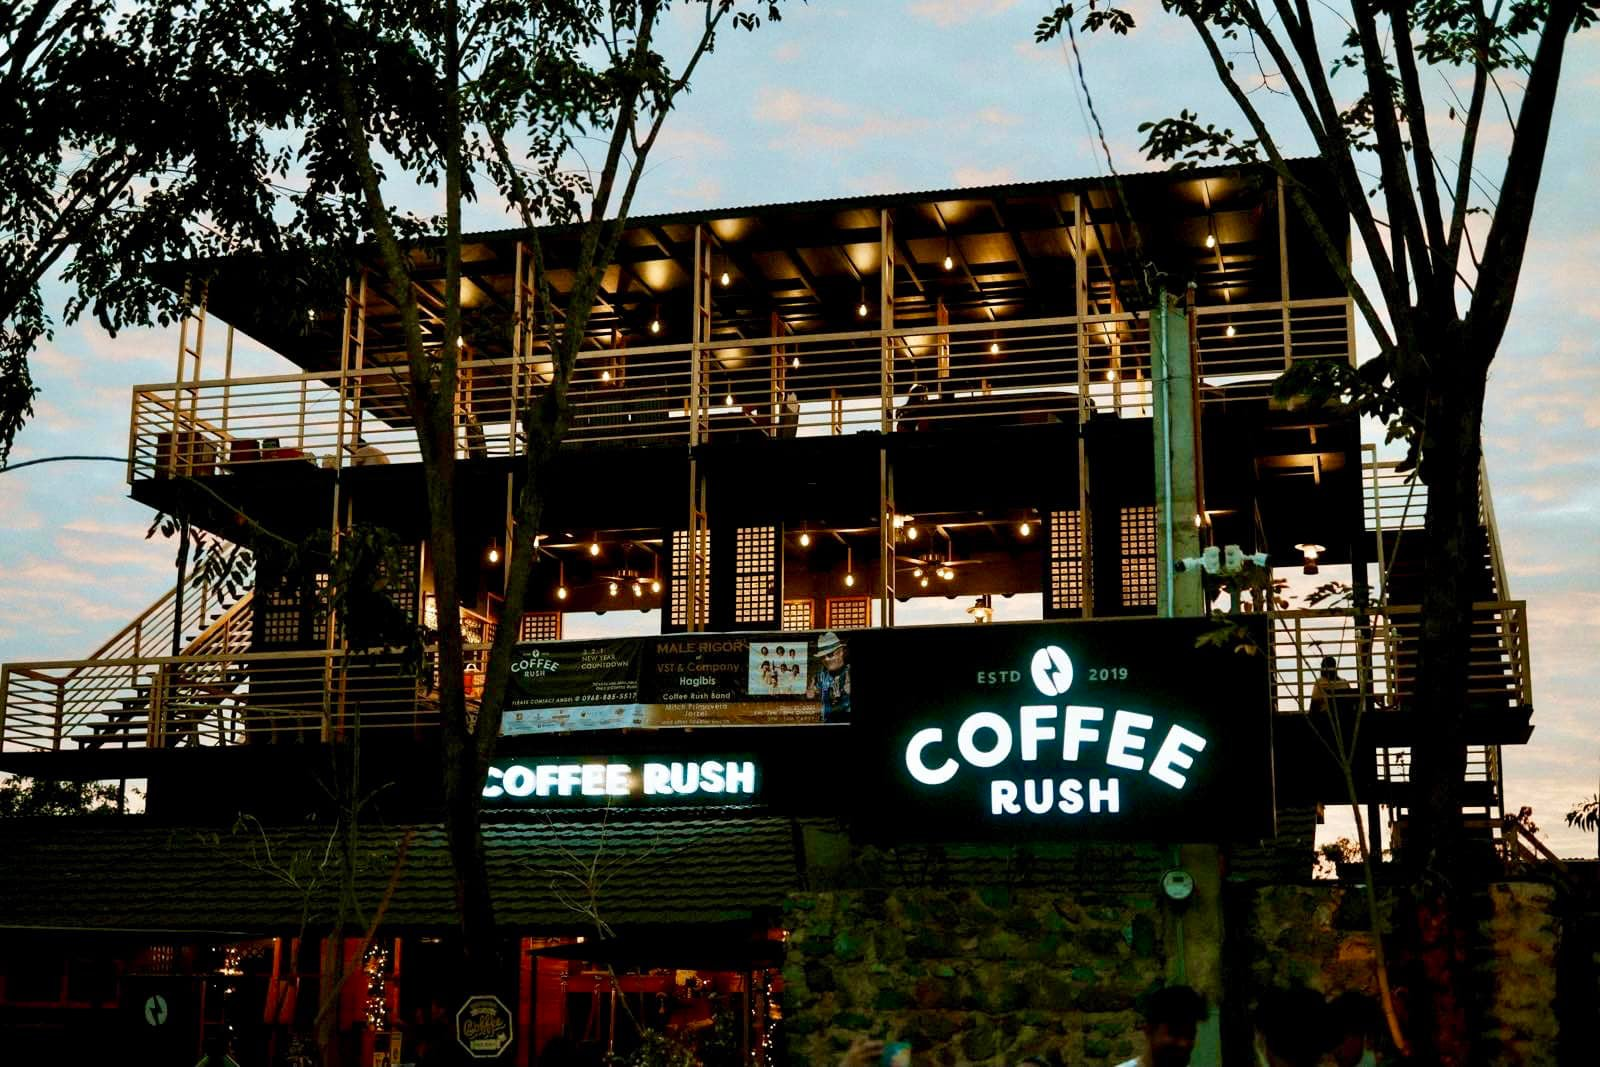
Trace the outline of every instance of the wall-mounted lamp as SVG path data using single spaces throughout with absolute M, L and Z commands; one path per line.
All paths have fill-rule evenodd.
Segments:
M 1312 543 L 1304 543 L 1293 546 L 1303 554 L 1303 574 L 1314 575 L 1319 572 L 1319 555 L 1326 550 L 1323 545 Z

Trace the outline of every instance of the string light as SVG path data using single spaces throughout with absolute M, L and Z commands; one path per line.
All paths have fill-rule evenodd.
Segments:
M 376 1032 L 389 1029 L 389 1015 L 387 999 L 387 986 L 391 965 L 391 955 L 387 944 L 375 943 L 368 948 L 363 959 L 363 970 L 367 979 L 365 1014 L 368 1027 Z

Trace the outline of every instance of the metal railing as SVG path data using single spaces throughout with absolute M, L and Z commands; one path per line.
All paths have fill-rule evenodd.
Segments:
M 413 661 L 399 652 L 326 650 L 263 652 L 242 647 L 231 651 L 179 656 L 130 657 L 93 662 L 55 661 L 7 664 L 0 671 L 0 743 L 8 751 L 115 748 L 159 748 L 283 743 L 330 739 L 353 727 L 419 729 L 436 722 L 436 667 L 432 654 Z M 474 656 L 483 652 L 482 646 L 468 646 Z
M 1421 630 L 1421 607 L 1414 605 L 1391 605 L 1359 615 L 1351 609 L 1295 610 L 1274 612 L 1272 657 L 1276 710 L 1281 713 L 1307 714 L 1330 686 L 1318 683 L 1324 657 L 1333 658 L 1340 681 L 1367 692 L 1372 710 L 1392 710 L 1403 707 L 1415 694 Z M 1522 601 L 1498 601 L 1473 604 L 1468 671 L 1468 701 L 1487 710 L 1511 710 L 1532 705 L 1532 681 L 1529 669 L 1526 603 Z
M 567 441 L 580 445 L 846 434 L 866 430 L 913 432 L 966 421 L 997 425 L 1074 420 L 1092 416 L 1149 417 L 1151 401 L 1149 321 L 1143 316 L 1117 314 L 772 337 L 580 352 L 570 387 L 573 415 Z M 209 475 L 265 465 L 308 464 L 336 467 L 417 460 L 419 451 L 407 411 L 408 367 L 398 366 L 148 385 L 133 389 L 129 479 Z M 1265 403 L 1274 379 L 1298 359 L 1351 357 L 1346 300 L 1328 299 L 1194 309 L 1193 334 L 1201 404 Z M 548 353 L 526 359 L 463 360 L 455 401 L 457 453 L 464 458 L 512 455 L 522 450 L 520 419 L 550 381 Z

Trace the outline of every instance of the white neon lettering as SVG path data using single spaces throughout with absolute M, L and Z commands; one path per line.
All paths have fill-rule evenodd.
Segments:
M 599 764 L 586 764 L 582 766 L 581 787 L 584 796 L 605 796 L 605 765 Z
M 722 762 L 718 761 L 705 761 L 701 767 L 701 782 L 703 790 L 710 793 L 722 793 L 725 787 Z
M 1076 762 L 1079 758 L 1081 745 L 1099 742 L 1101 732 L 1097 729 L 1088 729 L 1083 725 L 1087 722 L 1101 723 L 1104 718 L 1104 709 L 1099 707 L 1072 705 L 1068 705 L 1065 710 L 1062 740 L 1063 761 Z
M 614 765 L 606 765 L 605 793 L 610 796 L 628 796 L 631 792 L 629 779 L 631 774 L 631 767 L 627 765 Z
M 556 786 L 556 766 L 552 764 L 543 764 L 536 768 L 537 784 L 536 788 L 537 794 L 541 797 L 549 796 Z
M 494 782 L 502 778 L 503 772 L 497 768 L 491 766 L 488 770 L 487 781 L 481 796 L 487 799 L 493 799 L 504 795 L 505 790 Z
M 535 781 L 535 776 L 528 768 L 521 765 L 514 765 L 506 770 L 503 776 L 504 791 L 508 796 L 517 797 L 526 797 L 534 791 Z
M 977 712 L 964 721 L 959 731 L 957 742 L 959 752 L 968 763 L 976 767 L 985 768 L 996 766 L 1009 756 L 1013 739 L 1011 727 L 1004 718 L 994 712 Z M 985 728 L 995 735 L 995 745 L 987 751 L 981 750 L 975 745 L 975 734 Z
M 750 761 L 728 762 L 725 767 L 726 792 L 735 793 L 754 794 L 756 783 L 756 770 L 754 762 Z
M 575 764 L 563 764 L 557 766 L 556 773 L 558 792 L 563 796 L 571 796 L 579 788 L 582 777 L 582 767 Z
M 1053 725 L 1042 725 L 1047 721 L 1053 722 L 1058 712 L 1054 705 L 1025 705 L 1020 708 L 1021 720 L 1020 736 L 1021 746 L 1021 758 L 1025 761 L 1035 761 L 1038 757 L 1038 748 L 1041 741 L 1055 739 L 1056 731 Z
M 929 768 L 921 756 L 928 746 L 942 742 L 942 729 L 932 726 L 919 731 L 913 735 L 907 746 L 905 757 L 907 770 L 915 780 L 925 785 L 936 786 L 947 782 L 957 773 L 958 765 L 954 759 L 948 758 L 937 768 Z
M 998 780 L 991 783 L 991 813 L 995 815 L 1006 814 L 1018 814 L 1021 809 L 1017 801 L 1017 788 L 1015 782 L 1003 780 Z
M 1070 815 L 1081 813 L 1084 807 L 1084 801 L 1082 793 L 1082 783 L 1077 779 L 1067 779 L 1062 783 L 1060 793 L 1059 810 Z
M 674 762 L 669 765 L 672 791 L 677 794 L 685 795 L 695 793 L 699 788 L 699 765 L 695 761 L 687 764 Z
M 645 763 L 643 770 L 643 791 L 645 795 L 660 795 L 671 794 L 670 771 L 667 765 L 659 763 Z
M 1148 731 L 1155 721 L 1152 716 L 1119 709 L 1115 715 L 1108 744 L 1108 749 L 1105 761 L 1109 765 L 1138 772 L 1144 768 L 1145 761 L 1143 756 L 1132 754 L 1144 750 L 1146 742 L 1143 732 Z
M 1054 798 L 1054 781 L 1048 778 L 1042 780 L 1026 779 L 1024 783 L 1024 802 L 1029 812 L 1036 814 L 1043 814 L 1049 811 L 1052 806 Z
M 1089 780 L 1089 808 L 1091 813 L 1098 813 L 1103 810 L 1113 814 L 1119 812 L 1119 779 L 1111 778 L 1106 780 L 1094 779 Z
M 1169 731 L 1151 764 L 1149 772 L 1151 776 L 1177 789 L 1182 789 L 1186 783 L 1187 777 L 1172 768 L 1190 769 L 1194 763 L 1193 757 L 1183 750 L 1187 748 L 1197 753 L 1205 749 L 1207 742 L 1206 738 L 1175 724 Z

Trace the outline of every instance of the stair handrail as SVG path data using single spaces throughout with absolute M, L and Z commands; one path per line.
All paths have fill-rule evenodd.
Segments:
M 1511 599 L 1490 488 L 1485 459 L 1480 455 L 1479 474 L 1480 496 L 1480 519 L 1485 528 L 1491 560 L 1497 599 L 1506 600 Z

